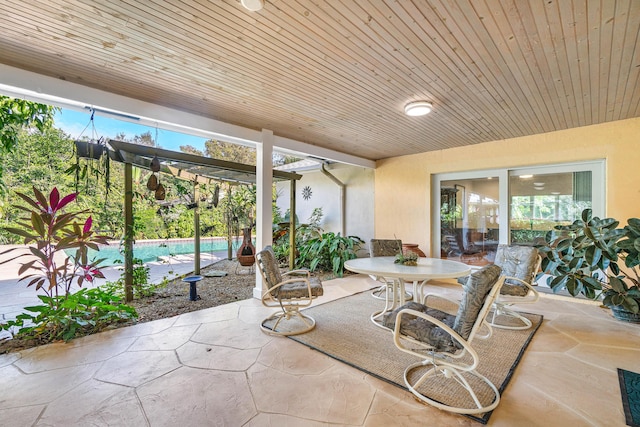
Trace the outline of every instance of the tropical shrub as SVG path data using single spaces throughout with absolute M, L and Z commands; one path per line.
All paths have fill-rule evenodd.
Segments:
M 312 271 L 318 269 L 324 271 L 332 271 L 338 277 L 342 277 L 344 272 L 344 265 L 345 261 L 356 258 L 356 253 L 365 242 L 357 236 L 342 236 L 338 233 L 329 232 L 322 234 L 318 237 L 310 239 L 298 246 L 299 250 L 299 255 L 296 261 L 296 268 L 308 268 Z
M 92 331 L 110 320 L 132 317 L 136 312 L 118 305 L 119 298 L 99 290 L 83 291 L 71 295 L 72 285 L 80 287 L 86 282 L 93 282 L 95 278 L 105 278 L 99 267 L 101 259 L 88 260 L 88 249 L 99 251 L 99 244 L 106 244 L 108 237 L 95 234 L 92 228 L 92 218 L 81 219 L 89 211 L 66 212 L 66 208 L 77 198 L 77 192 L 61 197 L 56 187 L 46 196 L 33 186 L 34 199 L 22 193 L 16 193 L 28 206 L 14 205 L 26 214 L 18 223 L 22 228 L 5 228 L 8 232 L 23 238 L 29 252 L 4 260 L 2 264 L 24 257 L 28 259 L 19 269 L 20 280 L 28 280 L 27 286 L 46 293 L 38 296 L 46 305 L 28 307 L 27 310 L 36 314 L 22 314 L 14 321 L 3 324 L 2 328 L 15 332 L 15 327 L 23 328 L 17 334 L 32 337 L 37 336 L 46 339 L 69 339 L 88 328 Z M 21 249 L 13 248 L 0 254 L 6 254 Z

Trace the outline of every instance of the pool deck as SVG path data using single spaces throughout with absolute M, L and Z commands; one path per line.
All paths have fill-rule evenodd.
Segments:
M 27 281 L 20 282 L 18 272 L 20 265 L 28 258 L 24 258 L 0 265 L 0 320 L 8 320 L 13 319 L 23 311 L 24 307 L 41 303 L 37 296 L 42 293 L 26 287 Z M 194 269 L 194 255 L 179 255 L 169 258 L 167 262 L 161 261 L 149 262 L 145 263 L 150 269 L 150 283 L 159 283 L 165 279 L 171 279 L 191 273 Z M 100 286 L 108 281 L 116 281 L 121 275 L 123 266 L 113 266 L 101 269 L 106 279 L 98 279 L 92 284 L 85 282 L 88 287 Z M 227 258 L 227 250 L 218 252 L 201 253 L 201 268 Z M 10 258 L 15 255 L 11 254 L 0 255 L 0 262 Z M 0 253 L 8 249 L 17 246 L 0 245 Z M 0 339 L 9 334 L 6 332 L 0 332 Z

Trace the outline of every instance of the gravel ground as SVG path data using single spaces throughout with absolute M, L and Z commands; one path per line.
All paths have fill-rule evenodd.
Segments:
M 154 295 L 133 301 L 132 305 L 137 311 L 139 316 L 136 323 L 144 322 L 173 316 L 188 312 L 194 311 L 242 300 L 252 298 L 255 284 L 255 270 L 245 267 L 239 266 L 236 261 L 223 260 L 201 269 L 201 275 L 205 278 L 197 283 L 197 292 L 200 299 L 196 301 L 190 301 L 189 296 L 190 285 L 177 278 L 165 286 L 157 289 Z M 207 277 L 207 274 L 214 271 L 227 272 L 225 277 Z

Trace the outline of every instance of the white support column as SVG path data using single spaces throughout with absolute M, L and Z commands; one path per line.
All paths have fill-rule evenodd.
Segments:
M 273 221 L 272 202 L 273 174 L 273 163 L 272 159 L 274 138 L 271 130 L 262 129 L 262 142 L 257 144 L 256 151 L 257 160 L 256 175 L 257 190 L 256 197 L 256 250 L 260 251 L 267 245 L 272 245 L 272 225 Z M 261 298 L 262 294 L 262 277 L 256 267 L 256 274 L 255 287 L 252 294 L 256 298 Z

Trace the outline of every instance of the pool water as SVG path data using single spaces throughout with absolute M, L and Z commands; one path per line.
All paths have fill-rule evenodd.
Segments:
M 191 239 L 183 240 L 155 241 L 139 241 L 134 244 L 134 257 L 140 259 L 144 262 L 158 261 L 160 257 L 172 256 L 184 254 L 192 254 L 195 252 L 194 247 L 194 241 Z M 110 266 L 124 263 L 124 258 L 121 252 L 123 248 L 119 245 L 118 241 L 106 246 L 101 247 L 100 251 L 89 250 L 89 260 L 93 259 L 106 258 L 100 265 L 102 267 Z M 226 238 L 214 238 L 212 239 L 201 239 L 200 246 L 200 252 L 205 253 L 222 251 L 226 251 L 228 246 Z M 237 250 L 242 240 L 236 242 L 232 245 L 233 251 Z

